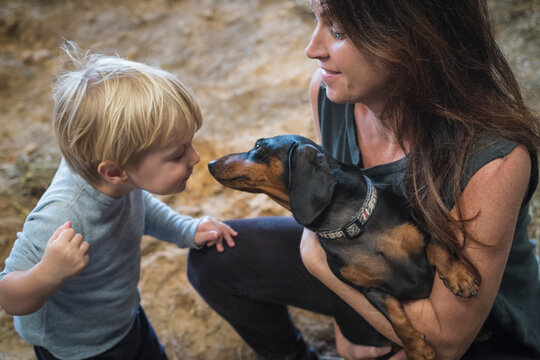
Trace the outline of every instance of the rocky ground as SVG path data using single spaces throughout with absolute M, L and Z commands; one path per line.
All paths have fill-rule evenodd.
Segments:
M 303 52 L 314 25 L 311 14 L 303 0 L 156 0 L 152 1 L 58 0 L 2 0 L 0 11 L 0 173 L 0 268 L 10 250 L 17 231 L 52 177 L 60 157 L 49 126 L 52 103 L 50 85 L 59 67 L 60 45 L 63 39 L 73 40 L 84 48 L 146 62 L 176 73 L 192 87 L 200 101 L 205 123 L 194 141 L 202 159 L 184 193 L 162 198 L 179 212 L 193 216 L 208 214 L 220 219 L 269 215 L 286 215 L 285 211 L 264 196 L 235 192 L 223 188 L 212 179 L 205 168 L 207 162 L 226 153 L 244 149 L 258 138 L 286 133 L 297 133 L 313 138 L 307 89 L 316 64 L 304 57 Z M 253 354 L 231 328 L 202 301 L 188 283 L 185 275 L 186 251 L 145 238 L 143 242 L 142 275 L 140 285 L 144 307 L 172 359 L 254 359 Z M 492 0 L 497 36 L 517 73 L 530 105 L 539 110 L 540 78 L 538 72 L 540 60 L 540 0 Z M 292 308 L 293 316 L 308 338 L 320 352 L 334 355 L 331 319 Z M 11 317 L 0 310 L 0 359 L 32 359 L 31 349 L 13 330 Z M 534 203 L 534 226 L 530 228 L 535 239 L 540 236 L 540 200 Z

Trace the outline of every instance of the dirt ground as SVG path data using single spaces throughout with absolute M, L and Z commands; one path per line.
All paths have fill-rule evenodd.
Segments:
M 0 192 L 0 268 L 26 216 L 49 183 L 60 158 L 50 128 L 52 101 L 50 86 L 59 67 L 60 44 L 64 38 L 74 41 L 84 48 L 146 62 L 176 73 L 194 89 L 204 114 L 204 124 L 194 141 L 202 157 L 184 193 L 162 199 L 183 214 L 194 216 L 210 215 L 220 219 L 288 214 L 264 196 L 236 192 L 223 188 L 211 178 L 206 169 L 207 162 L 229 152 L 247 149 L 257 138 L 295 132 L 313 138 L 307 89 L 316 64 L 302 54 L 315 24 L 304 0 L 138 0 L 126 1 L 84 0 L 2 0 L 0 10 Z M 255 359 L 254 355 L 227 323 L 214 313 L 190 286 L 185 275 L 186 251 L 146 237 L 143 241 L 142 271 L 140 285 L 143 304 L 171 359 L 199 360 L 228 359 Z M 530 105 L 539 111 L 540 77 L 540 0 L 492 0 L 497 36 L 517 73 Z M 323 354 L 335 356 L 331 319 L 292 308 L 293 316 L 309 341 Z M 11 317 L 0 309 L 0 359 L 33 359 L 32 350 L 14 331 Z M 532 236 L 539 238 L 540 200 L 535 204 Z

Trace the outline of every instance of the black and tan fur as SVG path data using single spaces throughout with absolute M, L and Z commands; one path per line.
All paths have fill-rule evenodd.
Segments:
M 434 351 L 427 342 L 424 335 L 414 328 L 404 312 L 401 301 L 428 297 L 431 291 L 435 267 L 447 286 L 455 295 L 467 297 L 476 295 L 479 283 L 475 278 L 475 272 L 464 262 L 455 259 L 434 241 L 427 238 L 412 221 L 409 208 L 404 200 L 390 192 L 377 189 L 378 197 L 377 204 L 362 233 L 353 239 L 327 239 L 317 236 L 327 254 L 328 262 L 334 274 L 363 293 L 373 306 L 383 313 L 392 325 L 395 332 L 402 341 L 408 359 L 435 359 Z M 221 184 L 234 189 L 255 193 L 264 193 L 289 210 L 300 224 L 315 232 L 327 231 L 347 223 L 362 205 L 366 195 L 367 184 L 359 169 L 339 162 L 318 145 L 306 138 L 295 135 L 285 135 L 259 140 L 249 152 L 227 155 L 207 165 L 211 173 Z

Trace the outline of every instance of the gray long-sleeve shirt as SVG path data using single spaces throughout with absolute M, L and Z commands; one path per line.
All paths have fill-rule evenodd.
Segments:
M 88 265 L 81 274 L 64 282 L 61 286 L 38 311 L 30 315 L 14 317 L 15 328 L 23 338 L 32 344 L 45 347 L 55 356 L 62 359 L 79 359 L 96 355 L 114 346 L 128 333 L 136 316 L 140 299 L 137 287 L 140 273 L 140 243 L 143 233 L 183 247 L 196 247 L 193 241 L 195 232 L 200 220 L 180 215 L 146 191 L 135 190 L 120 198 L 112 198 L 98 191 L 77 175 L 71 172 L 63 160 L 50 186 L 26 220 L 22 231 L 18 235 L 0 278 L 13 271 L 29 269 L 41 260 L 48 240 L 59 226 L 70 220 L 74 230 L 84 236 L 84 240 L 90 244 Z

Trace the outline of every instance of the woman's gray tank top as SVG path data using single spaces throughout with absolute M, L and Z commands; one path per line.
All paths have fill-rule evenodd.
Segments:
M 538 183 L 538 162 L 536 154 L 531 154 L 532 170 L 528 193 L 521 207 L 509 257 L 500 288 L 489 318 L 522 343 L 540 353 L 540 285 L 538 260 L 534 254 L 535 243 L 529 239 L 528 228 L 531 218 L 529 212 L 530 202 Z M 318 99 L 318 107 L 322 144 L 335 158 L 342 162 L 350 164 L 360 164 L 360 151 L 357 145 L 353 104 L 335 104 L 327 98 L 325 90 L 321 86 Z M 483 137 L 476 142 L 475 151 L 471 153 L 468 159 L 461 187 L 465 188 L 468 181 L 482 166 L 497 158 L 505 157 L 518 145 L 514 142 L 500 137 Z M 394 162 L 363 169 L 364 173 L 372 179 L 378 187 L 385 188 L 405 197 L 404 178 L 407 162 L 406 157 Z

